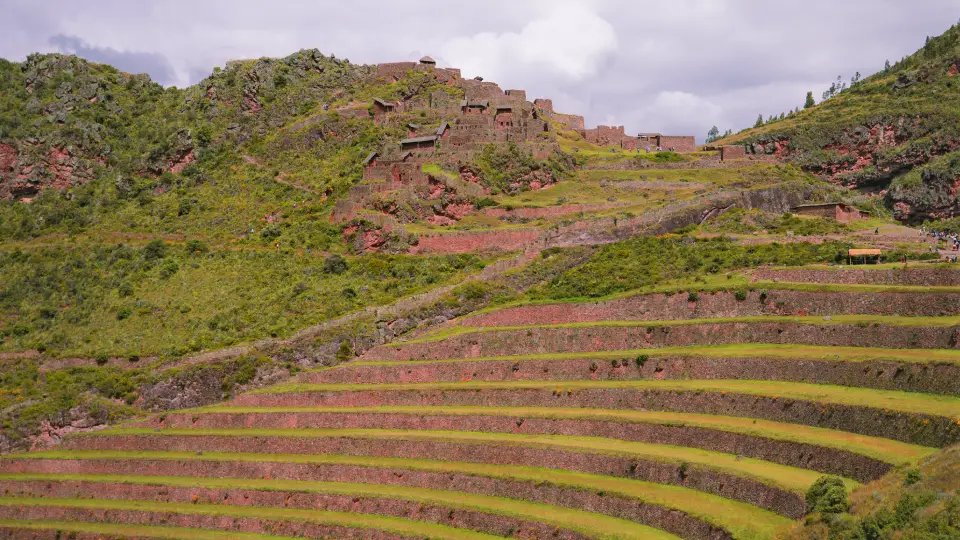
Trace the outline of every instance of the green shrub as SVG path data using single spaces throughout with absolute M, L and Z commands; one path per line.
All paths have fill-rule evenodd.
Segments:
M 678 279 L 690 279 L 735 269 L 767 265 L 800 265 L 831 260 L 848 249 L 848 245 L 839 242 L 780 244 L 743 245 L 722 237 L 706 239 L 667 236 L 663 237 L 638 237 L 602 247 L 584 263 L 561 274 L 543 285 L 534 288 L 528 293 L 531 297 L 548 299 L 595 298 L 650 286 L 665 280 Z
M 748 295 L 748 291 L 744 289 L 737 289 L 734 293 L 735 299 L 740 302 L 744 301 L 746 300 Z
M 641 368 L 642 368 L 649 359 L 649 356 L 645 354 L 641 354 L 636 357 L 635 361 L 637 366 Z
M 336 354 L 335 358 L 338 363 L 342 363 L 347 361 L 353 358 L 354 354 L 349 339 L 341 341 Z
M 155 260 L 165 258 L 167 251 L 167 246 L 161 239 L 156 239 L 149 242 L 142 250 L 143 257 L 148 260 Z
M 696 303 L 699 299 L 699 295 L 696 291 L 692 291 L 688 293 L 687 301 Z
M 904 483 L 905 486 L 909 486 L 918 483 L 922 480 L 922 474 L 919 469 L 914 467 L 910 469 L 906 472 Z
M 134 288 L 129 282 L 125 281 L 121 282 L 117 289 L 119 297 L 128 297 L 134 295 Z
M 280 237 L 282 233 L 279 227 L 271 224 L 265 227 L 260 233 L 261 238 L 268 240 L 272 240 Z
M 198 254 L 207 253 L 209 250 L 208 246 L 202 241 L 198 239 L 191 239 L 186 242 L 185 251 L 189 254 Z
M 168 260 L 161 266 L 160 273 L 160 278 L 165 280 L 171 277 L 179 271 L 179 266 L 176 262 L 172 260 Z
M 481 300 L 486 297 L 486 296 L 489 291 L 488 285 L 484 282 L 473 280 L 462 284 L 456 287 L 453 292 L 454 296 L 461 302 L 471 301 L 472 302 Z
M 324 260 L 323 271 L 328 274 L 340 275 L 347 271 L 348 267 L 347 261 L 340 254 L 333 254 L 328 256 Z
M 117 320 L 125 320 L 129 318 L 133 314 L 133 310 L 130 306 L 125 306 L 120 308 L 117 312 L 116 316 Z
M 849 503 L 845 486 L 841 478 L 834 476 L 825 475 L 820 477 L 808 490 L 805 497 L 807 508 L 807 513 L 833 514 L 837 514 L 845 512 L 849 509 Z

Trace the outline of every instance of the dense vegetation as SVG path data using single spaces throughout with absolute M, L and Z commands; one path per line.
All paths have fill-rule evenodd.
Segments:
M 267 368 L 272 364 L 269 358 L 258 356 L 244 356 L 229 361 L 213 364 L 197 365 L 159 371 L 153 365 L 132 363 L 126 368 L 111 366 L 93 366 L 51 370 L 43 370 L 37 360 L 23 359 L 0 363 L 0 422 L 3 428 L 0 437 L 0 450 L 7 451 L 25 436 L 34 434 L 37 426 L 45 422 L 60 426 L 75 420 L 84 420 L 91 425 L 115 421 L 144 412 L 156 404 L 157 395 L 142 395 L 164 384 L 174 387 L 188 380 L 194 387 L 216 399 L 226 397 L 255 379 L 259 370 Z M 294 365 L 277 366 L 291 373 L 297 371 Z
M 119 245 L 94 245 L 71 249 L 55 247 L 0 253 L 0 319 L 0 350 L 38 349 L 53 355 L 109 356 L 150 355 L 179 356 L 187 353 L 272 336 L 286 336 L 293 331 L 369 305 L 380 305 L 482 268 L 485 260 L 473 255 L 422 257 L 390 255 L 370 255 L 346 259 L 340 256 L 279 251 L 275 249 L 238 251 L 209 251 L 206 245 L 195 239 L 175 246 L 156 239 L 140 248 Z
M 802 524 L 785 536 L 790 540 L 822 539 L 837 540 L 875 540 L 895 538 L 905 540 L 946 540 L 960 537 L 960 500 L 957 490 L 960 485 L 960 468 L 956 464 L 960 447 L 954 446 L 927 459 L 917 467 L 903 468 L 855 491 L 848 502 L 846 496 L 831 486 L 831 480 L 826 477 L 813 486 L 807 498 L 812 513 Z
M 571 178 L 573 170 L 573 162 L 569 155 L 559 154 L 552 155 L 545 161 L 537 160 L 513 142 L 503 147 L 492 144 L 485 146 L 475 159 L 475 168 L 484 184 L 495 194 L 504 193 L 515 193 L 529 189 L 531 181 L 538 181 L 543 184 Z
M 954 208 L 958 207 L 955 183 L 960 176 L 960 152 L 955 151 L 935 158 L 923 166 L 918 167 L 899 177 L 891 183 L 886 199 L 892 203 L 901 202 L 909 205 L 913 219 L 920 219 L 941 212 L 945 208 Z
M 532 297 L 556 299 L 599 297 L 652 285 L 662 280 L 690 278 L 723 272 L 732 269 L 768 264 L 785 265 L 799 265 L 829 261 L 842 261 L 849 246 L 838 242 L 826 242 L 818 245 L 805 243 L 787 244 L 767 244 L 744 246 L 725 238 L 697 239 L 687 236 L 669 236 L 662 237 L 639 237 L 603 247 L 583 264 L 564 273 L 531 292 Z
M 854 77 L 849 87 L 835 84 L 822 102 L 760 126 L 720 140 L 718 144 L 745 144 L 758 153 L 784 152 L 793 161 L 808 170 L 829 175 L 839 182 L 855 186 L 885 186 L 917 167 L 954 150 L 960 141 L 960 81 L 956 76 L 960 59 L 960 25 L 954 25 L 941 36 L 929 38 L 921 50 L 863 79 Z M 906 219 L 922 219 L 931 206 L 948 203 L 938 208 L 958 211 L 955 200 L 942 201 L 944 176 L 920 173 L 897 181 L 886 200 L 891 205 L 900 202 L 920 205 L 917 217 L 904 208 L 899 217 Z
M 849 232 L 849 227 L 834 220 L 816 217 L 807 218 L 799 217 L 789 213 L 777 214 L 761 211 L 748 211 L 738 208 L 734 208 L 715 218 L 710 220 L 701 227 L 704 232 L 713 232 L 747 234 L 763 231 L 775 234 L 785 234 L 792 231 L 795 235 L 823 235 Z

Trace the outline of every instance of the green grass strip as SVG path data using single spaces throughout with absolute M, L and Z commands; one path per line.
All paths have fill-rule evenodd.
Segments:
M 149 512 L 165 512 L 192 515 L 223 516 L 238 518 L 244 517 L 277 520 L 296 521 L 351 528 L 374 529 L 401 535 L 411 535 L 434 539 L 467 540 L 487 540 L 501 537 L 425 522 L 420 522 L 407 519 L 369 514 L 284 508 L 262 508 L 250 506 L 232 506 L 144 501 L 7 497 L 1 497 L 0 506 L 13 507 L 51 507 L 118 510 Z
M 384 414 L 399 414 L 431 416 L 504 416 L 516 418 L 535 418 L 639 423 L 710 429 L 769 439 L 808 444 L 852 452 L 895 465 L 912 463 L 937 451 L 937 449 L 886 439 L 824 428 L 749 418 L 677 412 L 573 408 L 442 406 L 300 407 L 249 407 L 215 406 L 184 411 L 184 414 L 266 414 L 277 413 Z
M 950 270 L 960 272 L 956 265 L 950 263 L 934 262 L 912 262 L 906 266 L 901 262 L 890 262 L 892 263 L 843 265 L 836 265 L 816 264 L 800 266 L 775 266 L 767 267 L 766 270 L 776 271 L 787 270 L 827 270 L 840 272 L 847 271 L 872 270 L 904 270 L 929 269 Z
M 656 294 L 676 294 L 693 291 L 706 293 L 727 292 L 738 290 L 782 290 L 808 292 L 827 292 L 834 293 L 857 292 L 886 293 L 960 293 L 960 286 L 939 286 L 827 283 L 774 281 L 770 280 L 753 280 L 743 275 L 736 275 L 729 278 L 722 276 L 710 276 L 698 279 L 670 280 L 655 285 L 598 297 L 577 297 L 557 299 L 523 299 L 481 309 L 461 318 L 462 323 L 468 323 L 472 317 L 510 309 L 515 307 L 599 303 Z
M 960 315 L 938 317 L 928 316 L 902 316 L 852 314 L 848 315 L 832 315 L 828 321 L 822 316 L 784 316 L 774 315 L 666 320 L 611 320 L 553 324 L 483 327 L 454 326 L 431 333 L 420 338 L 388 345 L 392 348 L 412 344 L 439 341 L 461 335 L 496 332 L 505 332 L 522 330 L 607 327 L 646 327 L 653 328 L 713 324 L 762 323 L 787 323 L 817 325 L 842 325 L 851 324 L 920 327 L 946 327 L 960 325 Z
M 683 392 L 732 393 L 818 402 L 828 404 L 859 406 L 960 419 L 960 397 L 932 394 L 782 381 L 723 379 L 706 380 L 610 380 L 534 381 L 530 380 L 406 383 L 354 384 L 320 384 L 290 383 L 277 385 L 252 392 L 256 394 L 277 394 L 306 392 L 397 391 L 513 390 L 557 390 L 567 393 L 579 390 L 602 389 L 626 389 Z
M 226 531 L 145 525 L 54 521 L 27 521 L 4 519 L 0 519 L 0 528 L 9 528 L 25 530 L 43 530 L 64 531 L 80 533 L 127 537 L 182 540 L 302 540 L 294 537 Z
M 642 354 L 652 358 L 659 356 L 679 356 L 721 358 L 764 357 L 852 362 L 882 361 L 926 364 L 933 363 L 960 364 L 960 349 L 892 349 L 876 347 L 826 346 L 808 345 L 751 343 L 683 346 L 590 352 L 554 353 L 443 359 L 354 361 L 335 366 L 312 369 L 313 373 L 362 366 L 400 366 L 424 364 L 493 361 L 557 360 L 598 359 L 634 359 Z
M 615 455 L 679 465 L 684 462 L 727 475 L 751 479 L 773 487 L 802 494 L 823 474 L 818 472 L 752 458 L 741 458 L 736 455 L 688 447 L 638 442 L 599 437 L 538 434 L 492 433 L 456 431 L 349 428 L 345 429 L 329 428 L 169 428 L 158 430 L 147 428 L 118 428 L 99 432 L 106 435 L 173 436 L 218 436 L 340 438 L 448 442 L 463 444 L 490 444 L 494 443 L 596 454 Z M 859 483 L 846 478 L 847 487 L 851 489 Z
M 23 482 L 76 482 L 110 484 L 109 483 L 207 489 L 234 489 L 309 493 L 400 500 L 533 521 L 578 532 L 588 537 L 602 539 L 623 538 L 676 540 L 676 536 L 654 528 L 608 515 L 520 500 L 452 491 L 390 485 L 290 480 L 276 480 L 133 475 L 29 473 L 0 474 L 0 480 Z
M 398 468 L 434 472 L 463 474 L 515 481 L 543 483 L 569 488 L 605 492 L 680 511 L 730 532 L 737 538 L 748 539 L 772 538 L 779 529 L 794 522 L 773 512 L 745 503 L 688 488 L 595 474 L 527 466 L 427 460 L 391 457 L 320 454 L 276 454 L 205 452 L 200 455 L 193 452 L 70 450 L 54 450 L 2 456 L 1 459 L 126 460 L 163 460 L 256 462 L 354 466 L 384 468 Z

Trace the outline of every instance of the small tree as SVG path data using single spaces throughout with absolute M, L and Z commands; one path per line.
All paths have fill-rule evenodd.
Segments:
M 719 128 L 715 125 L 708 130 L 706 141 L 707 143 L 713 142 L 719 138 Z
M 845 486 L 841 478 L 834 476 L 821 476 L 808 490 L 805 497 L 807 508 L 807 513 L 833 514 L 837 514 L 845 512 L 849 509 L 849 503 Z
M 335 358 L 338 363 L 342 363 L 350 360 L 353 356 L 353 352 L 349 340 L 343 340 L 340 344 L 337 351 Z
M 891 64 L 888 58 L 885 62 L 884 69 L 884 73 L 887 74 L 890 72 L 891 68 Z
M 154 239 L 145 246 L 142 251 L 144 258 L 150 260 L 154 260 L 164 258 L 166 255 L 167 247 L 163 240 L 158 239 Z
M 326 274 L 341 274 L 348 269 L 347 261 L 341 256 L 336 253 L 325 258 L 323 269 Z
M 759 114 L 757 119 L 754 125 L 754 128 L 762 127 L 764 125 L 764 121 L 763 117 L 761 112 L 761 114 Z
M 816 104 L 815 103 L 812 91 L 808 91 L 806 95 L 806 101 L 805 99 L 804 109 L 807 109 L 812 107 Z

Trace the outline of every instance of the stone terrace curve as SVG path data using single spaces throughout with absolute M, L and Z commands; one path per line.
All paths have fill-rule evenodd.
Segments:
M 714 292 L 637 294 L 583 303 L 519 305 L 473 314 L 416 339 L 376 347 L 354 362 L 303 373 L 297 381 L 246 394 L 222 405 L 158 415 L 100 431 L 69 436 L 58 450 L 0 458 L 0 537 L 51 538 L 50 530 L 61 529 L 92 537 L 113 532 L 132 536 L 210 538 L 269 538 L 326 535 L 349 538 L 607 538 L 768 539 L 805 514 L 804 492 L 824 473 L 840 476 L 849 490 L 960 441 L 960 307 L 960 272 L 953 270 L 873 271 L 808 268 L 758 270 L 746 295 L 721 287 Z

